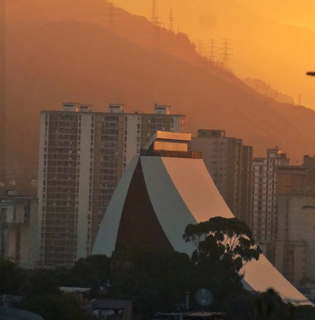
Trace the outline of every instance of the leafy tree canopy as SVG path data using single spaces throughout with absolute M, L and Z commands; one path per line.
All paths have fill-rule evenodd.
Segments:
M 17 295 L 19 294 L 20 289 L 21 285 L 25 279 L 25 274 L 22 269 L 17 266 L 12 262 L 7 260 L 0 260 L 0 295 L 4 294 Z
M 255 243 L 252 237 L 252 233 L 248 226 L 243 222 L 235 218 L 231 219 L 227 219 L 222 217 L 216 217 L 206 221 L 195 225 L 191 224 L 187 226 L 183 237 L 185 241 L 193 243 L 196 247 L 196 251 L 194 252 L 193 259 L 197 264 L 205 261 L 220 262 L 218 263 L 231 262 L 236 271 L 238 271 L 248 262 L 253 259 L 258 260 L 261 252 L 260 248 Z

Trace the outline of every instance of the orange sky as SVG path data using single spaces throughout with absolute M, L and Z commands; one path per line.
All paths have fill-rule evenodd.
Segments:
M 315 7 L 315 0 L 229 0 L 235 2 L 242 6 L 246 7 L 268 18 L 281 23 L 286 23 L 309 28 L 315 30 L 315 21 L 314 17 Z M 189 33 L 193 34 L 193 33 L 201 31 L 194 27 L 194 23 L 196 20 L 196 16 L 201 15 L 207 11 L 211 11 L 211 6 L 220 4 L 221 0 L 193 0 L 156 0 L 158 12 L 163 21 L 167 22 L 170 7 L 174 9 L 174 14 L 177 20 L 176 25 L 180 25 L 186 32 L 189 27 Z M 150 17 L 152 10 L 152 0 L 115 0 L 114 3 L 132 13 Z
M 217 41 L 217 47 L 222 46 L 222 38 L 230 38 L 233 49 L 233 55 L 230 65 L 235 73 L 241 78 L 249 77 L 262 79 L 281 92 L 290 95 L 297 102 L 300 93 L 302 97 L 302 104 L 315 110 L 315 80 L 305 76 L 305 71 L 315 68 L 315 21 L 314 17 L 315 7 L 315 0 L 182 0 L 156 0 L 158 15 L 166 28 L 169 24 L 168 19 L 170 9 L 172 6 L 174 17 L 174 29 L 188 34 L 196 44 L 199 40 L 208 43 L 212 37 Z M 116 5 L 121 7 L 132 13 L 150 18 L 152 10 L 152 0 L 115 0 Z M 277 25 L 277 37 L 272 40 L 272 34 L 273 24 Z M 289 25 L 303 27 L 291 30 Z M 294 41 L 290 42 L 291 33 L 294 34 Z M 288 24 L 284 29 L 282 34 L 282 24 Z M 269 33 L 264 31 L 269 29 Z

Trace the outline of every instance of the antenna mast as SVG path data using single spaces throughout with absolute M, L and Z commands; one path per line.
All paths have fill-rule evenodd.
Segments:
M 173 10 L 174 9 L 170 8 L 169 19 L 169 30 L 172 31 L 173 31 L 174 18 L 173 15 Z
M 151 21 L 156 27 L 158 24 L 157 9 L 156 0 L 153 0 L 152 8 L 152 12 Z

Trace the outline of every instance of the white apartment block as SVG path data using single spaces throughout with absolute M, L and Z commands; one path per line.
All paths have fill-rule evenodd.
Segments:
M 109 112 L 93 112 L 92 106 L 75 103 L 63 103 L 63 111 L 45 111 L 41 113 L 41 121 L 38 189 L 39 207 L 39 212 L 41 219 L 41 260 L 43 265 L 71 265 L 80 258 L 88 256 L 91 252 L 94 241 L 108 204 L 121 177 L 126 167 L 133 157 L 140 154 L 140 151 L 157 130 L 177 132 L 185 132 L 185 115 L 171 115 L 169 106 L 154 105 L 154 114 L 134 113 L 124 113 L 124 105 L 118 104 L 109 104 Z
M 289 160 L 283 151 L 277 147 L 273 149 L 267 149 L 267 158 L 254 158 L 253 163 L 253 208 L 252 229 L 255 240 L 261 244 L 263 249 L 264 249 L 263 245 L 273 242 L 276 238 L 278 218 L 277 217 L 277 194 L 278 182 L 276 168 L 281 165 L 289 165 Z

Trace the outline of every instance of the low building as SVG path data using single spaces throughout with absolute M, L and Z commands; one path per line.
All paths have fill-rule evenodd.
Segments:
M 220 312 L 186 312 L 184 313 L 157 313 L 155 317 L 155 319 L 162 320 L 184 320 L 182 319 L 189 320 L 223 320 L 228 319 L 228 315 L 226 313 Z
M 101 299 L 97 299 L 91 301 L 85 308 L 87 312 L 94 315 L 97 319 L 116 320 L 131 320 L 133 313 L 133 305 L 131 301 L 127 300 L 115 300 Z
M 86 303 L 89 301 L 91 292 L 91 288 L 73 287 L 59 287 L 59 290 L 65 295 L 67 295 L 73 297 L 78 300 L 81 304 L 85 304 Z

